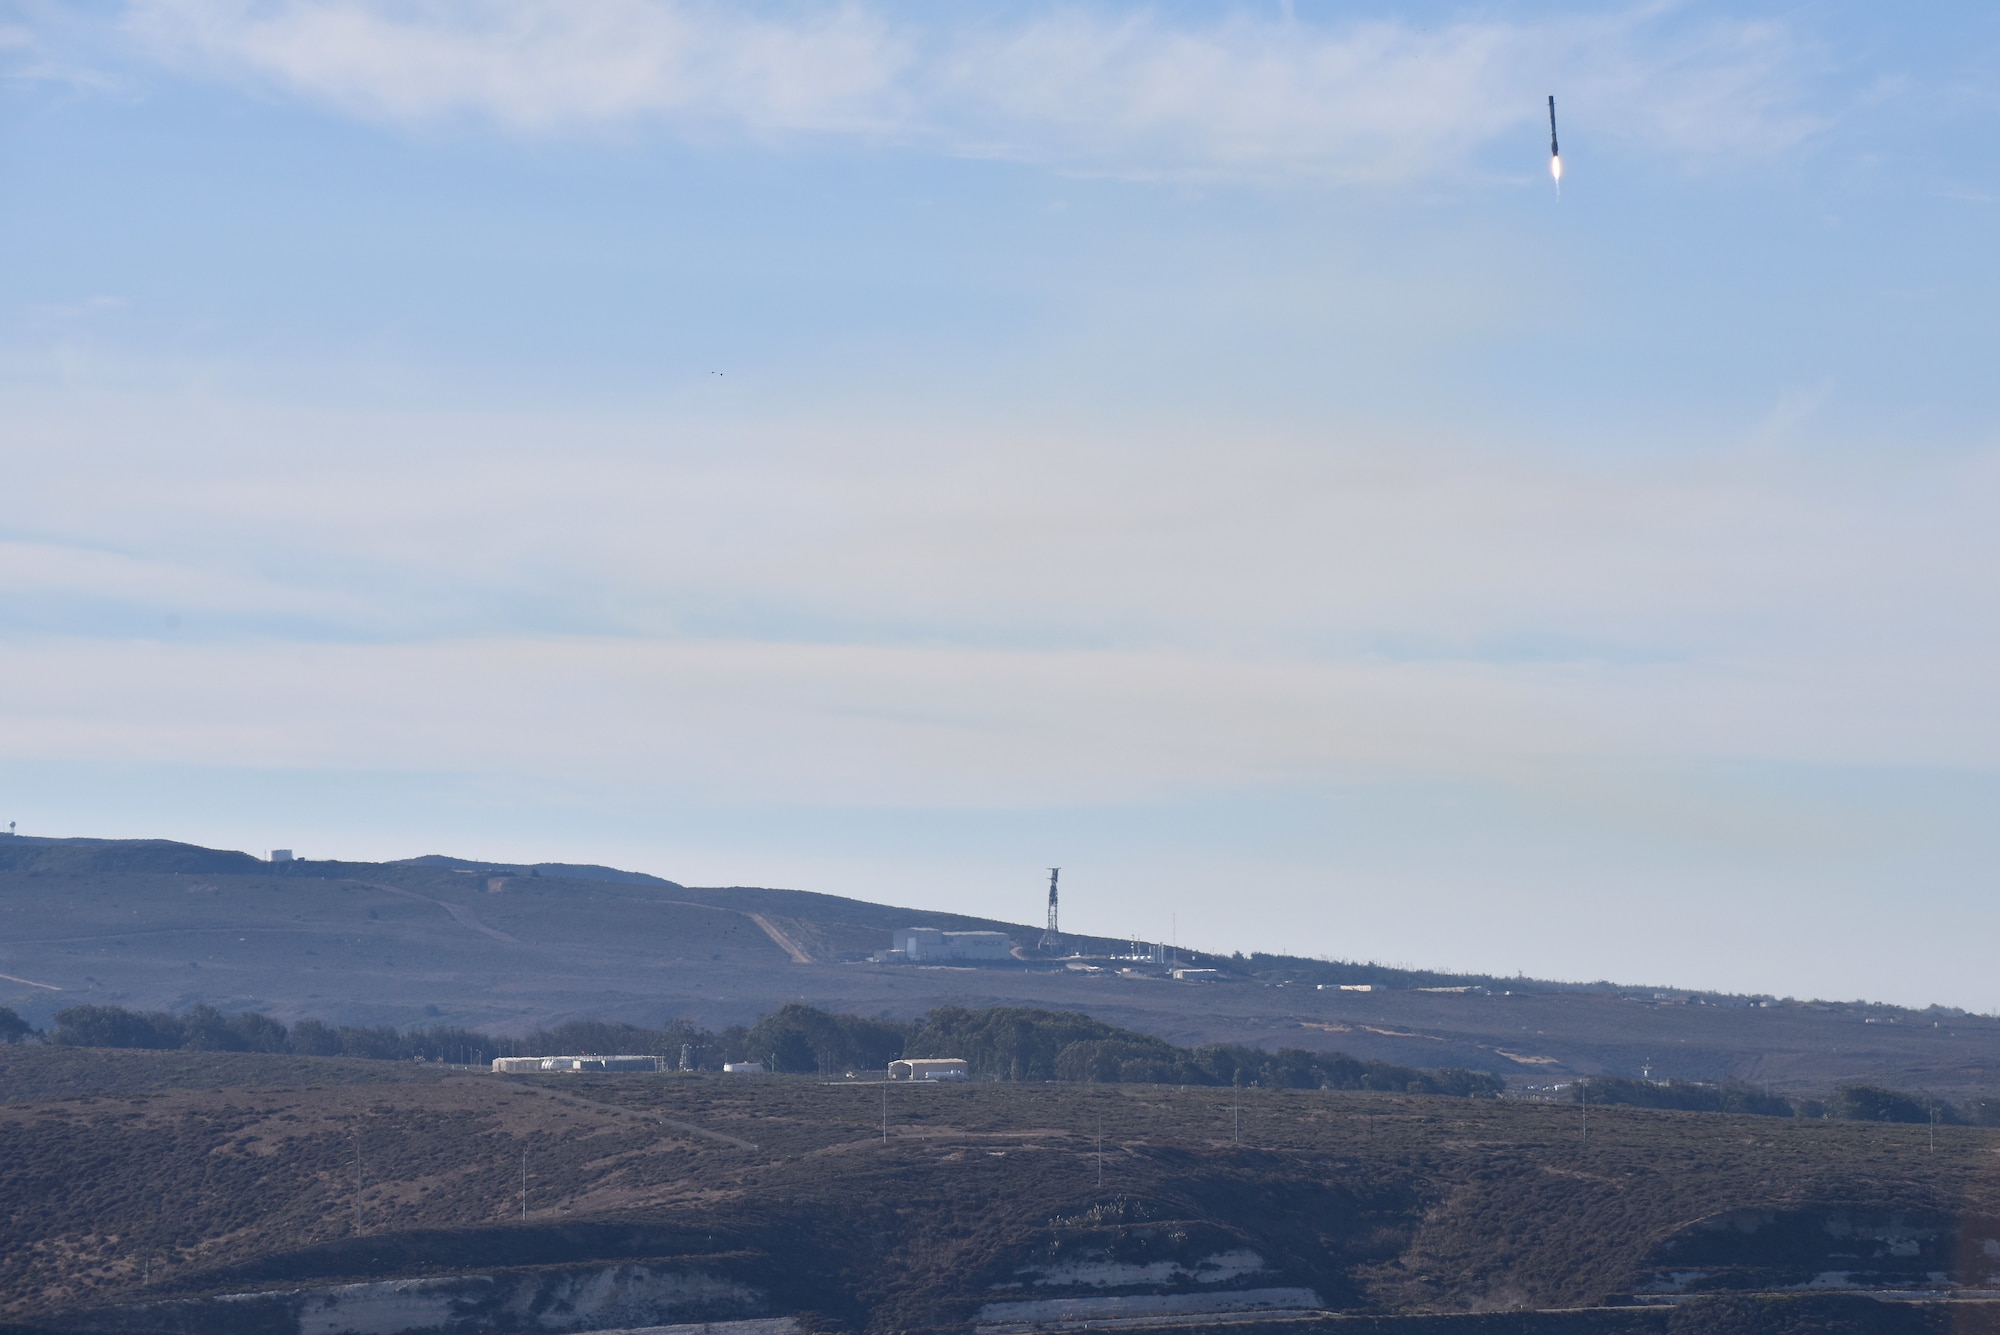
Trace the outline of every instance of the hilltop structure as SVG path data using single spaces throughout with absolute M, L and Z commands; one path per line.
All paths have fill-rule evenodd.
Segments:
M 957 931 L 920 927 L 898 929 L 892 936 L 892 947 L 877 957 L 880 962 L 932 963 L 1005 961 L 1013 958 L 1013 941 L 1006 932 L 981 930 Z

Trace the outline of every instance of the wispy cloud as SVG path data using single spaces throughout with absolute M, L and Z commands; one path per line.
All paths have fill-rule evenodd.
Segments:
M 1343 447 L 1191 432 L 1188 441 L 960 431 L 950 452 L 931 448 L 942 432 L 855 424 L 625 430 L 599 423 L 288 416 L 155 407 L 126 421 L 16 418 L 37 448 L 11 485 L 49 537 L 0 542 L 0 575 L 13 599 L 127 610 L 142 633 L 44 618 L 5 639 L 16 717 L 0 721 L 0 756 L 58 755 L 69 745 L 112 760 L 143 738 L 222 764 L 236 734 L 202 731 L 210 715 L 256 713 L 257 763 L 344 766 L 421 744 L 465 767 L 558 773 L 624 756 L 640 770 L 692 748 L 728 756 L 734 785 L 828 802 L 867 789 L 877 801 L 1020 801 L 1051 790 L 1038 758 L 1066 737 L 1078 795 L 1124 799 L 1385 767 L 1449 775 L 1489 773 L 1531 756 L 1720 758 L 1802 764 L 1992 766 L 2000 748 L 1989 688 L 2000 647 L 1989 608 L 2000 456 L 1846 466 L 1775 438 L 1724 456 L 1597 464 L 1354 441 Z M 170 611 L 188 615 L 183 647 L 132 652 Z M 509 701 L 561 701 L 559 717 L 521 714 Z
M 78 17 L 38 0 L 17 0 L 8 16 L 0 21 L 0 83 L 60 85 L 100 91 L 113 87 L 113 80 L 87 62 L 72 61 L 52 53 L 71 44 L 70 39 L 83 24 Z
M 1766 157 L 1797 145 L 1823 123 L 1807 104 L 1808 45 L 1781 23 L 1685 18 L 1659 7 L 1572 20 L 1477 18 L 1430 27 L 1384 18 L 1323 25 L 1245 11 L 1197 21 L 1151 9 L 1058 8 L 1012 20 L 953 22 L 854 4 L 763 9 L 656 0 L 491 0 L 482 4 L 372 0 L 132 0 L 126 24 L 154 56 L 199 73 L 244 80 L 389 124 L 484 121 L 510 132 L 545 135 L 651 122 L 682 134 L 854 136 L 1099 172 L 1175 176 L 1262 175 L 1364 181 L 1417 179 L 1457 166 L 1538 118 L 1541 96 L 1560 83 L 1592 114 L 1596 135 L 1703 162 Z

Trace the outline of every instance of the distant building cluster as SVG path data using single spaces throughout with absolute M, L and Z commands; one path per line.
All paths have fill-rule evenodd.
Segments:
M 912 926 L 892 933 L 892 947 L 874 957 L 880 963 L 932 963 L 1005 961 L 1013 958 L 1012 938 L 1005 932 L 987 930 L 957 931 Z
M 549 1056 L 499 1057 L 492 1060 L 492 1072 L 502 1074 L 523 1074 L 553 1072 L 656 1071 L 667 1069 L 665 1059 L 649 1055 L 558 1055 Z

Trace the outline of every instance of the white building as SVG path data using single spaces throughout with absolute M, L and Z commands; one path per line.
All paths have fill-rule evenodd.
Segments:
M 996 931 L 950 931 L 934 928 L 912 927 L 894 932 L 892 951 L 900 951 L 906 963 L 928 963 L 1002 961 L 1012 959 L 1012 941 L 1007 933 Z
M 745 1074 L 759 1074 L 764 1072 L 764 1065 L 760 1062 L 739 1062 L 737 1063 L 725 1063 L 723 1067 L 724 1073 Z
M 937 1058 L 933 1059 L 903 1059 L 889 1063 L 888 1078 L 893 1081 L 969 1080 L 969 1069 L 967 1061 L 961 1058 Z

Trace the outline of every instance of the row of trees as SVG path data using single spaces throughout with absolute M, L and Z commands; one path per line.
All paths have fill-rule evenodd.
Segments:
M 1936 1122 L 1942 1125 L 2000 1126 L 2000 1099 L 1975 1098 L 1954 1104 L 1922 1094 L 1912 1094 L 1872 1085 L 1841 1085 L 1827 1108 L 1828 1115 L 1854 1120 L 1912 1123 Z
M 287 1026 L 257 1011 L 226 1015 L 212 1006 L 200 1005 L 185 1013 L 140 1012 L 114 1006 L 83 1005 L 58 1011 L 48 1041 L 64 1046 L 277 1053 L 393 1060 L 425 1060 L 483 1064 L 496 1057 L 560 1052 L 657 1054 L 678 1059 L 684 1045 L 692 1045 L 697 1061 L 720 1065 L 722 1037 L 681 1020 L 657 1029 L 618 1023 L 575 1021 L 513 1039 L 453 1026 L 415 1027 L 331 1025 L 308 1017 Z M 740 1040 L 746 1030 L 729 1031 Z
M 1573 1087 L 1572 1101 L 1688 1111 L 1726 1112 L 1785 1117 L 1797 1115 L 1797 1110 L 1790 1100 L 1741 1083 L 1709 1084 L 1676 1080 L 1661 1082 L 1644 1081 L 1612 1076 L 1596 1076 Z
M 833 1074 L 880 1069 L 902 1056 L 964 1056 L 974 1076 L 981 1079 L 1381 1090 L 1472 1096 L 1497 1096 L 1502 1082 L 1485 1072 L 1421 1069 L 1293 1048 L 1274 1053 L 1233 1045 L 1186 1048 L 1101 1022 L 1081 1013 L 1017 1008 L 939 1008 L 913 1024 L 832 1013 L 796 1002 L 762 1016 L 755 1025 L 712 1032 L 683 1020 L 659 1028 L 580 1020 L 511 1040 L 457 1027 L 336 1026 L 305 1018 L 288 1026 L 255 1011 L 228 1015 L 204 1005 L 179 1015 L 86 1004 L 59 1011 L 48 1041 L 64 1046 L 245 1052 L 479 1063 L 501 1056 L 559 1053 L 645 1053 L 711 1070 L 729 1061 L 761 1061 L 780 1072 Z
M 1001 1007 L 975 1011 L 945 1006 L 929 1013 L 915 1028 L 906 1047 L 910 1056 L 964 1056 L 975 1075 L 996 1079 L 1072 1081 L 1094 1083 L 1165 1083 L 1206 1086 L 1252 1085 L 1301 1089 L 1357 1089 L 1491 1097 L 1502 1091 L 1502 1081 L 1488 1073 L 1453 1069 L 1423 1069 L 1300 1049 L 1262 1050 L 1230 1044 L 1183 1048 L 1151 1036 L 1115 1028 L 1080 1013 Z
M 1661 1082 L 1639 1081 L 1613 1076 L 1597 1076 L 1573 1086 L 1571 1101 L 1691 1111 L 1726 1112 L 1785 1117 L 1829 1118 L 1858 1121 L 2000 1126 L 2000 1099 L 1976 1098 L 1955 1104 L 1920 1094 L 1912 1094 L 1876 1086 L 1853 1084 L 1840 1086 L 1831 1099 L 1791 1099 L 1736 1082 L 1710 1084 L 1672 1080 Z
M 760 1061 L 779 1072 L 832 1074 L 881 1069 L 898 1057 L 962 1057 L 980 1079 L 1392 1091 L 1475 1097 L 1495 1097 L 1503 1083 L 1490 1073 L 1455 1069 L 1422 1069 L 1299 1049 L 1268 1051 L 1236 1045 L 1182 1047 L 1077 1013 L 1013 1007 L 935 1009 L 914 1024 L 844 1015 L 793 1002 L 761 1017 L 755 1025 L 713 1032 L 681 1019 L 656 1028 L 614 1022 L 572 1021 L 513 1040 L 459 1027 L 335 1026 L 308 1017 L 287 1025 L 257 1012 L 228 1013 L 203 1005 L 181 1014 L 87 1005 L 57 1011 L 53 1032 L 41 1036 L 12 1010 L 0 1006 L 0 1041 L 11 1043 L 38 1036 L 65 1046 L 277 1053 L 485 1064 L 495 1057 L 559 1053 L 643 1053 L 709 1070 L 731 1061 Z M 1952 1125 L 2000 1126 L 2000 1098 L 1955 1103 L 1870 1085 L 1842 1085 L 1829 1100 L 1790 1099 L 1739 1083 L 1652 1082 L 1603 1075 L 1572 1087 L 1572 1099 L 1661 1109 Z

